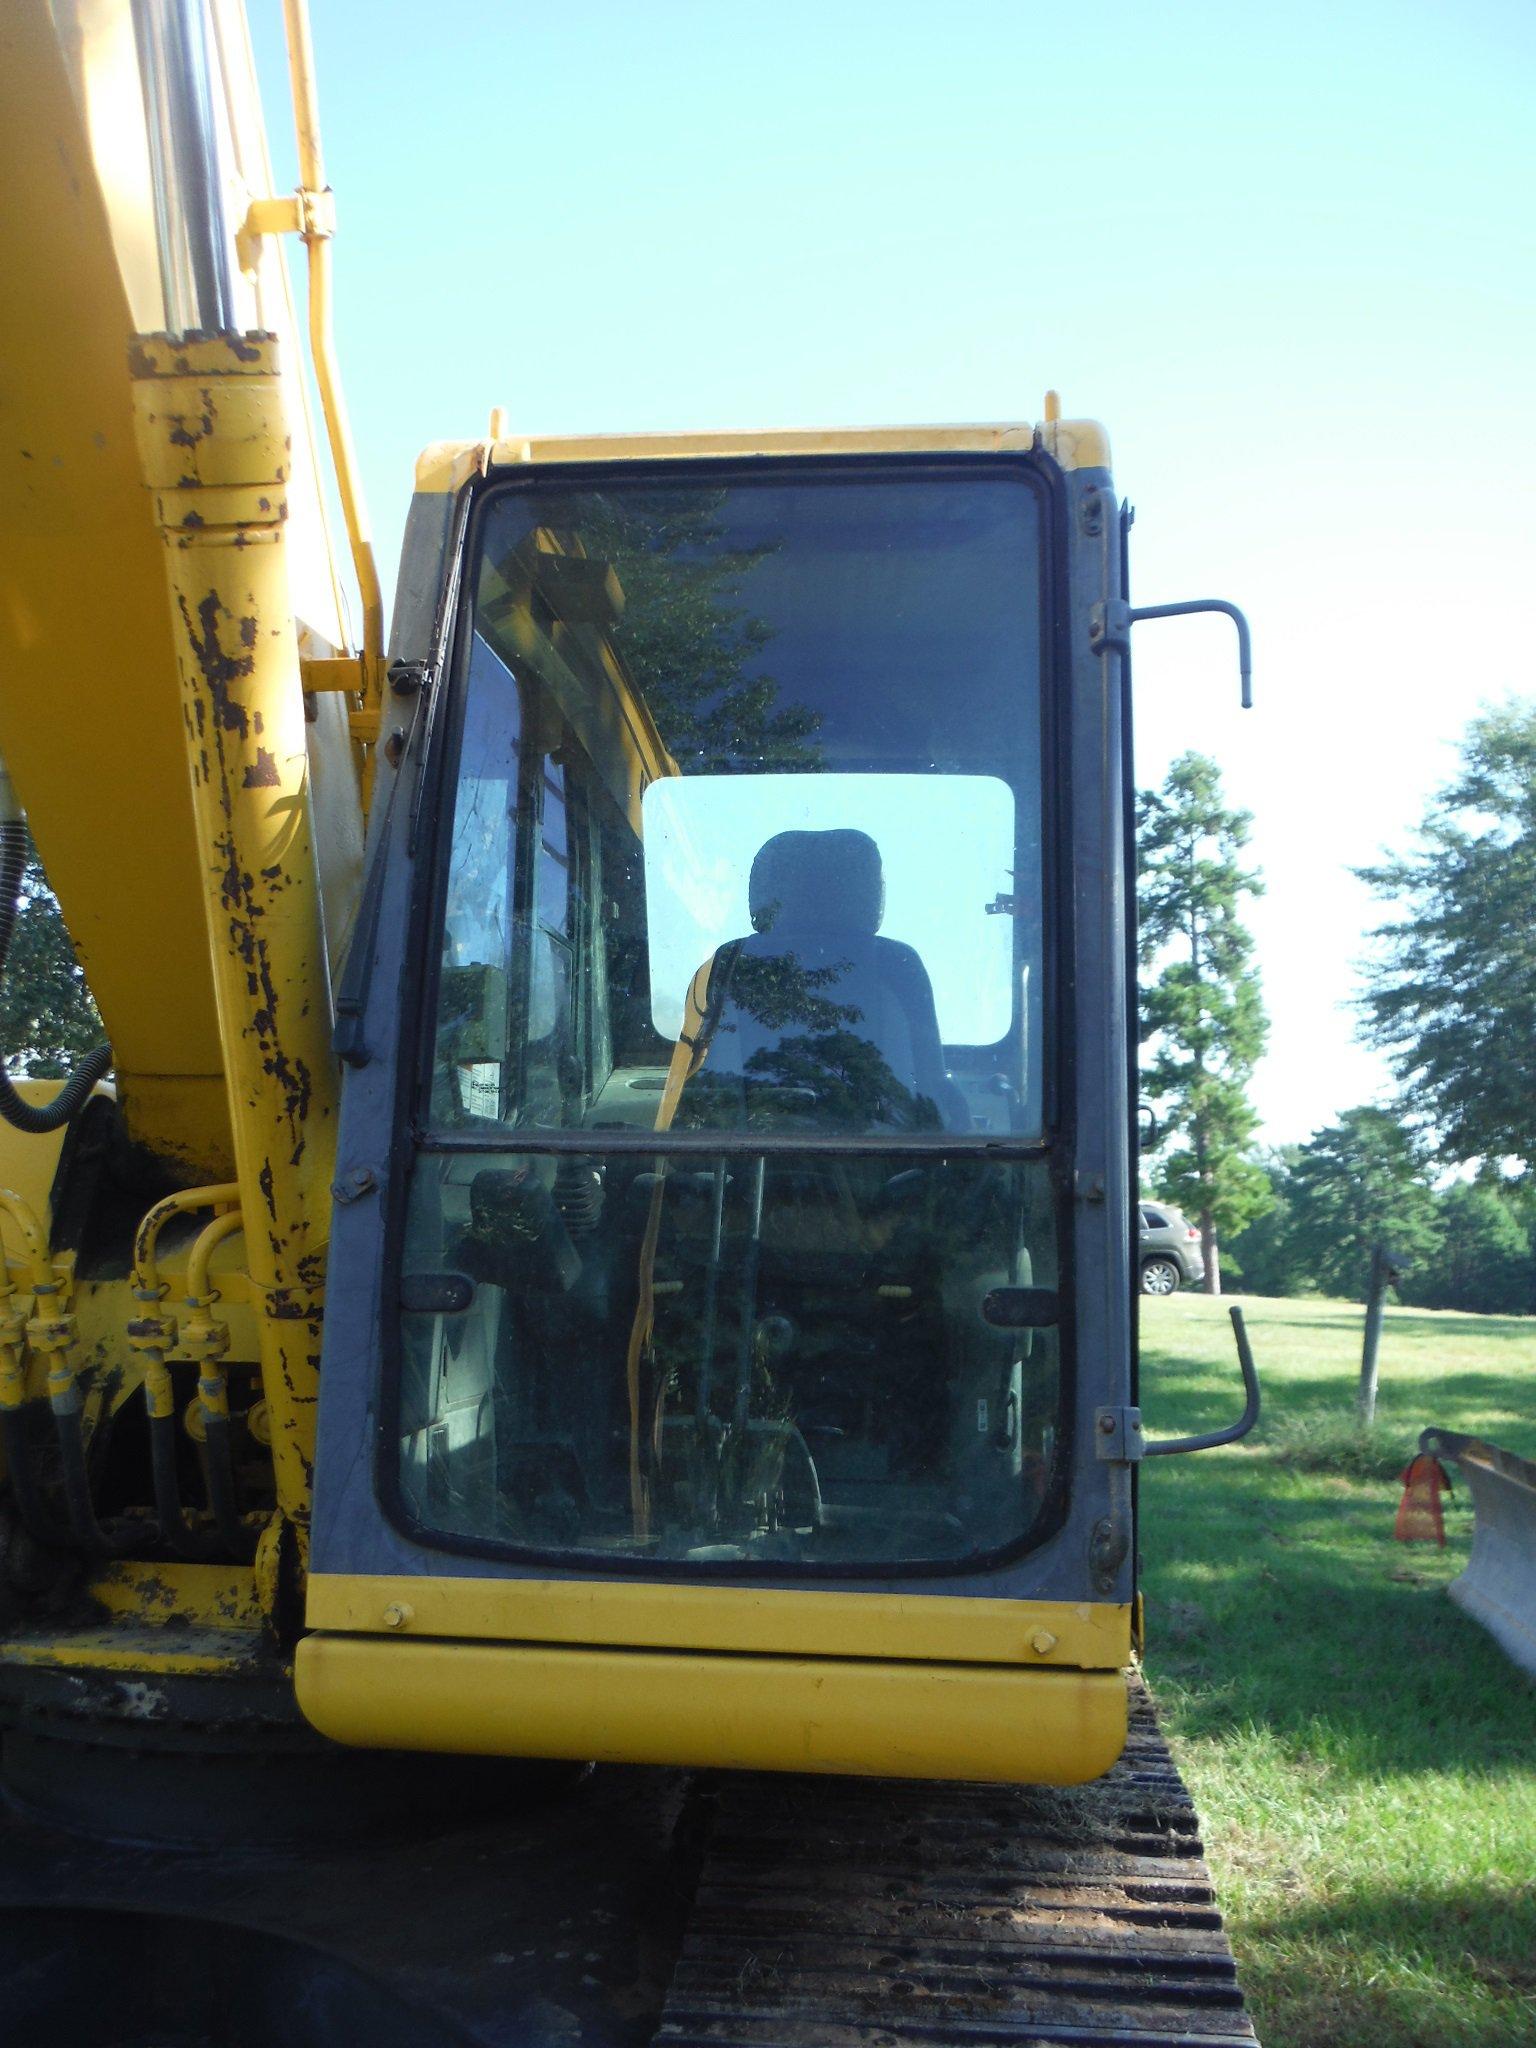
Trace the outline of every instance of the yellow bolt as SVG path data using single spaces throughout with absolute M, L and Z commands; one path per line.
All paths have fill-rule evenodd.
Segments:
M 391 1603 L 384 1609 L 382 1618 L 385 1626 L 391 1629 L 401 1629 L 409 1623 L 413 1614 L 413 1609 L 406 1603 Z
M 1034 1632 L 1031 1638 L 1031 1646 L 1038 1655 L 1044 1656 L 1048 1654 L 1056 1647 L 1058 1638 L 1048 1630 L 1041 1629 Z

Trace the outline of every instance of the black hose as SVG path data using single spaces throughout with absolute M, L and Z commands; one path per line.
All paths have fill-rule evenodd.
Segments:
M 188 1525 L 182 1508 L 176 1454 L 176 1419 L 174 1415 L 148 1417 L 152 1458 L 153 1485 L 158 1521 L 163 1540 L 178 1557 L 188 1561 L 207 1561 L 224 1556 L 224 1546 L 215 1538 L 195 1531 Z
M 20 1097 L 0 1057 L 0 1117 L 26 1134 L 42 1135 L 67 1125 L 82 1109 L 99 1081 L 112 1069 L 111 1046 L 103 1045 L 88 1053 L 51 1102 L 33 1106 Z M 28 844 L 26 822 L 18 818 L 0 822 L 0 977 L 3 973 L 15 922 L 18 901 L 25 872 Z
M 204 1409 L 209 1506 L 221 1537 L 234 1561 L 249 1562 L 255 1557 L 257 1534 L 244 1523 L 239 1512 L 234 1475 L 230 1417 L 211 1413 Z
M 57 1522 L 37 1483 L 27 1432 L 26 1411 L 18 1408 L 0 1409 L 0 1446 L 3 1446 L 11 1492 L 23 1525 L 36 1543 L 47 1550 L 67 1547 L 67 1535 Z
M 66 1504 L 75 1545 L 84 1553 L 108 1557 L 124 1555 L 132 1546 L 136 1535 L 132 1529 L 108 1529 L 97 1520 L 91 1496 L 84 1441 L 82 1408 L 75 1388 L 69 1406 L 53 1408 Z

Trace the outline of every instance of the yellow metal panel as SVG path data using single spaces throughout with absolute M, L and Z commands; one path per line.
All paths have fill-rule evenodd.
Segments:
M 130 1130 L 164 1159 L 177 1166 L 186 1185 L 195 1185 L 227 1178 L 233 1169 L 233 1146 L 228 1130 L 228 1097 L 221 1066 L 202 1073 L 149 1073 L 125 1070 L 125 1056 L 120 1052 L 113 1011 L 105 1012 L 117 1062 L 117 1095 Z M 146 986 L 153 981 L 153 974 L 144 975 Z M 158 931 L 158 920 L 149 921 Z M 205 961 L 207 940 L 203 939 Z
M 1120 1674 L 1022 1671 L 962 1665 L 720 1656 L 502 1646 L 311 1635 L 298 1644 L 295 1681 L 301 1711 L 320 1732 L 350 1745 L 495 1755 L 588 1758 L 599 1761 L 1059 1784 L 1085 1782 L 1109 1770 L 1123 1747 L 1127 1716 L 1125 1684 Z
M 85 1597 L 115 1617 L 176 1631 L 193 1628 L 250 1633 L 259 1631 L 263 1623 L 252 1566 L 180 1562 L 150 1563 L 123 1560 L 106 1563 L 83 1590 Z
M 1109 445 L 1105 430 L 1094 421 L 1054 421 L 1037 428 L 1027 424 L 710 433 L 689 435 L 514 437 L 490 443 L 444 441 L 430 445 L 417 460 L 415 488 L 422 493 L 456 492 L 477 470 L 545 464 L 768 457 L 851 456 L 1024 452 L 1040 442 L 1064 469 L 1109 466 Z
M 254 1631 L 205 1628 L 178 1630 L 120 1622 L 101 1630 L 62 1631 L 57 1628 L 25 1630 L 0 1638 L 0 1669 L 17 1666 L 134 1675 L 148 1681 L 164 1676 L 211 1675 L 244 1675 L 271 1664 L 271 1655 L 264 1638 Z M 146 1718 L 155 1718 L 151 1707 L 146 1703 Z
M 51 1218 L 51 1191 L 66 1133 L 64 1129 L 38 1134 L 20 1132 L 8 1123 L 0 1122 L 0 1187 L 17 1194 L 47 1232 Z M 37 1081 L 22 1079 L 15 1084 L 24 1101 L 35 1106 L 50 1102 L 64 1083 L 55 1080 Z M 26 1245 L 13 1215 L 7 1210 L 0 1212 L 0 1236 L 6 1253 L 17 1260 L 25 1256 Z
M 155 1145 L 159 1137 L 133 1084 L 136 1076 L 218 1077 L 221 1061 L 161 547 L 136 457 L 125 359 L 133 326 L 88 140 L 44 0 L 11 0 L 0 12 L 0 191 L 0 265 L 9 307 L 0 342 L 0 741 L 113 1043 L 134 1134 Z M 200 1170 L 228 1161 L 227 1112 L 212 1090 L 196 1141 Z
M 412 1636 L 840 1657 L 1121 1669 L 1130 1659 L 1129 1606 L 918 1594 L 676 1586 L 644 1583 L 313 1574 L 308 1583 L 307 1618 L 312 1629 L 374 1632 L 391 1625 Z

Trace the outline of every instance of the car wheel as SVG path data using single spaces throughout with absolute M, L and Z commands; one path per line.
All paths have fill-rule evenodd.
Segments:
M 1167 1296 L 1177 1291 L 1181 1282 L 1180 1268 L 1172 1259 L 1157 1257 L 1146 1261 L 1141 1268 L 1141 1289 L 1144 1294 L 1152 1296 Z

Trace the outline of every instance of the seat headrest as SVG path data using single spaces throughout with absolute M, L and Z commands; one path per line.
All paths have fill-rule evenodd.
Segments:
M 871 936 L 879 930 L 886 902 L 880 849 L 869 835 L 855 829 L 785 830 L 766 842 L 755 857 L 749 880 L 749 905 L 754 929 L 763 933 L 778 927 L 833 928 Z

